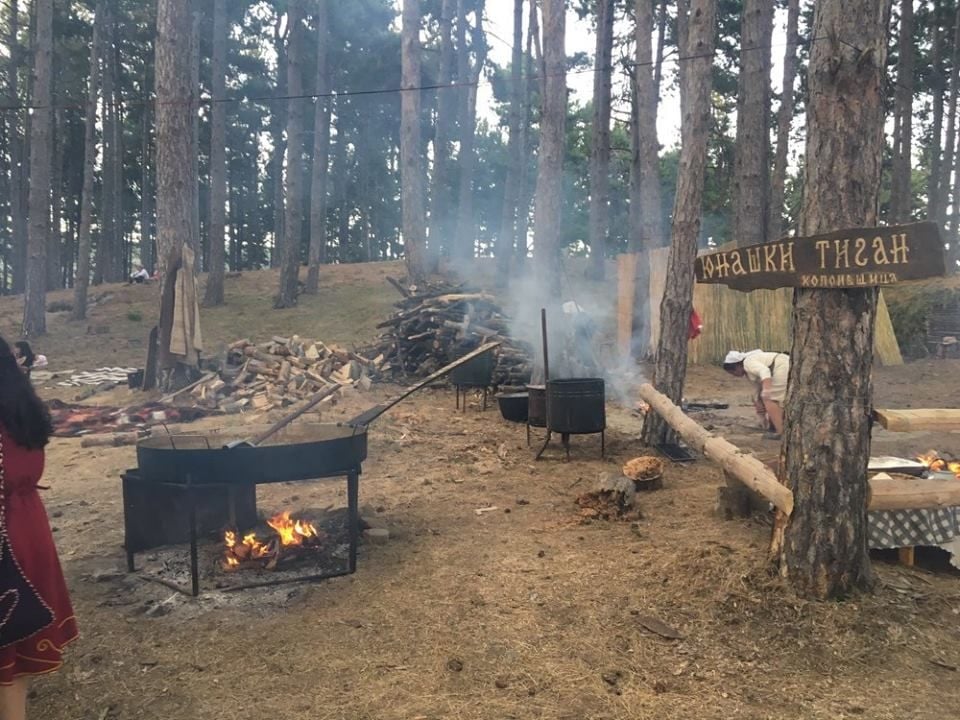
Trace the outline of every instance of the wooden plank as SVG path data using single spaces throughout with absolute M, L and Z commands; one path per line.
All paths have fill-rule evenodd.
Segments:
M 789 287 L 828 289 L 867 287 L 895 284 L 899 282 L 946 275 L 944 246 L 938 225 L 932 221 L 879 228 L 853 228 L 805 238 L 786 238 L 775 242 L 741 248 L 733 248 L 705 254 L 697 258 L 695 269 L 697 282 L 718 283 L 743 291 Z
M 960 482 L 956 481 L 931 480 L 884 476 L 876 476 L 870 479 L 867 510 L 902 510 L 937 509 L 949 507 L 960 506 Z
M 940 431 L 945 432 L 960 431 L 960 409 L 875 409 L 874 414 L 880 425 L 891 432 Z
M 618 275 L 618 298 L 617 331 L 618 347 L 621 357 L 629 357 L 632 350 L 635 299 L 636 289 L 636 272 L 638 257 L 636 253 L 620 254 L 617 259 Z

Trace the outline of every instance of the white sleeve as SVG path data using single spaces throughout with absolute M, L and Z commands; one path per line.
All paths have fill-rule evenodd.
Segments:
M 760 381 L 772 378 L 770 368 L 757 357 L 753 356 L 747 356 L 743 363 L 745 372 L 757 380 Z

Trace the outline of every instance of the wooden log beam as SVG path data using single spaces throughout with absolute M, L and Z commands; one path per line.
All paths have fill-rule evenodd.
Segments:
M 791 515 L 793 508 L 793 496 L 789 488 L 781 484 L 767 466 L 755 457 L 745 454 L 738 448 L 722 438 L 711 433 L 683 413 L 681 409 L 649 384 L 643 384 L 639 391 L 640 397 L 672 427 L 689 444 L 753 490 L 764 496 L 779 510 L 786 515 Z
M 870 479 L 868 497 L 868 510 L 875 511 L 934 509 L 960 505 L 960 482 L 953 481 L 927 480 L 916 478 L 894 478 L 887 476 Z
M 960 409 L 911 409 L 905 410 L 875 409 L 874 414 L 882 427 L 893 432 L 915 432 L 919 431 L 940 432 L 950 432 L 960 430 Z

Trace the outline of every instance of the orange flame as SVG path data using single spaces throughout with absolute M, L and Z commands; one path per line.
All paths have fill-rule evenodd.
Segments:
M 936 450 L 931 450 L 926 453 L 917 456 L 917 460 L 932 471 L 950 471 L 960 479 L 960 462 L 954 461 L 948 461 L 940 456 Z
M 309 522 L 298 520 L 292 520 L 289 512 L 285 511 L 268 520 L 267 524 L 279 535 L 282 546 L 291 546 L 302 545 L 306 539 L 312 538 L 318 535 L 316 528 Z
M 224 536 L 225 561 L 224 566 L 227 570 L 239 568 L 241 561 L 264 559 L 276 554 L 277 548 L 300 546 L 317 542 L 322 536 L 313 524 L 306 521 L 292 518 L 290 512 L 286 511 L 271 517 L 266 523 L 276 532 L 276 537 L 264 542 L 257 538 L 256 533 L 248 533 L 238 543 L 236 531 L 226 530 Z

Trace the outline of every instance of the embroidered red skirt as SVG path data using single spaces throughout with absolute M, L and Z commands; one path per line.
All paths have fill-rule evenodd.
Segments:
M 54 621 L 46 629 L 19 643 L 0 649 L 0 685 L 8 685 L 18 677 L 45 674 L 59 669 L 63 663 L 63 649 L 78 636 L 77 625 L 44 506 L 35 487 L 16 482 L 17 473 L 10 473 L 11 453 L 5 446 L 7 471 L 5 504 L 8 534 L 13 552 L 24 574 L 54 613 Z

